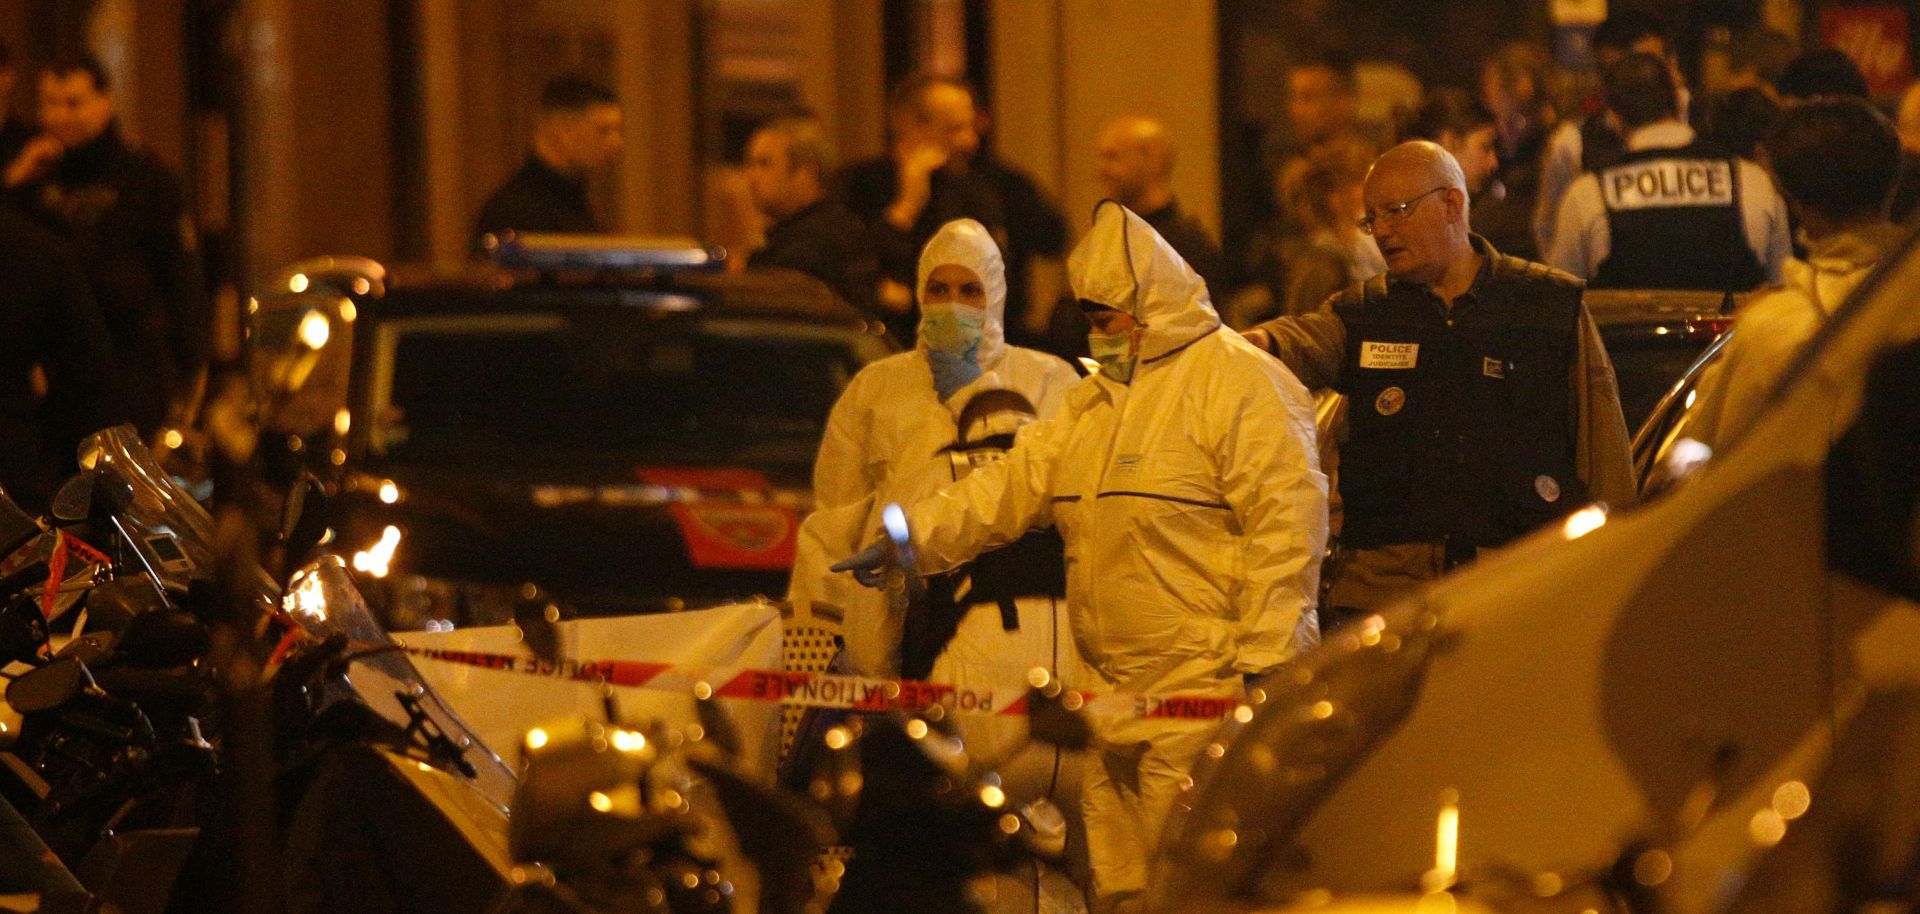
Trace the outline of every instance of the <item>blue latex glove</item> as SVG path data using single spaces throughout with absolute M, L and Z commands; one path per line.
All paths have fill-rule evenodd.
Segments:
M 887 539 L 882 537 L 855 555 L 830 566 L 832 572 L 852 572 L 859 583 L 870 588 L 880 588 L 884 586 L 890 552 Z
M 976 360 L 976 349 L 972 348 L 960 354 L 934 349 L 926 350 L 936 390 L 939 396 L 943 400 L 981 376 L 982 372 Z

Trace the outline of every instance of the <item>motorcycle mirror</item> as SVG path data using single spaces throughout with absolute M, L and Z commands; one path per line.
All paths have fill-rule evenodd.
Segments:
M 0 613 L 0 658 L 9 661 L 37 662 L 50 637 L 35 594 L 29 593 L 18 597 Z
M 90 473 L 83 473 L 70 478 L 57 490 L 51 505 L 51 513 L 55 520 L 62 523 L 76 523 L 87 519 L 91 508 L 93 491 L 94 475 Z
M 134 502 L 134 491 L 131 483 L 116 473 L 108 472 L 97 472 L 92 488 L 91 508 L 103 518 L 121 516 Z
M 5 699 L 14 710 L 22 714 L 53 710 L 63 705 L 94 684 L 85 664 L 74 658 L 61 658 L 23 674 L 9 683 L 5 691 Z
M 289 565 L 296 565 L 304 561 L 326 536 L 330 518 L 329 504 L 331 498 L 321 480 L 309 473 L 304 473 L 290 490 L 282 514 L 278 537 L 283 544 Z

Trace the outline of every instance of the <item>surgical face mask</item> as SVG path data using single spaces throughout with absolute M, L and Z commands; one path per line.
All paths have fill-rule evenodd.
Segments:
M 985 314 L 983 310 L 944 303 L 923 304 L 919 332 L 920 338 L 930 350 L 959 354 L 975 349 L 984 335 Z
M 1122 384 L 1129 384 L 1138 358 L 1134 349 L 1134 330 L 1129 330 L 1114 334 L 1090 333 L 1088 337 L 1090 353 L 1100 367 L 1100 373 L 1110 379 Z

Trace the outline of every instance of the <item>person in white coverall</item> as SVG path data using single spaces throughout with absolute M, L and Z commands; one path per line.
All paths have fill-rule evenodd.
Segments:
M 800 602 L 832 604 L 841 610 L 848 657 L 856 671 L 872 675 L 898 676 L 902 619 L 891 617 L 882 596 L 826 569 L 828 564 L 860 548 L 880 525 L 879 512 L 888 503 L 912 503 L 956 481 L 956 466 L 949 449 L 968 435 L 957 420 L 977 394 L 998 389 L 1018 393 L 1043 418 L 1055 414 L 1079 376 L 1066 362 L 1052 355 L 1006 344 L 1003 319 L 1007 286 L 1002 254 L 982 223 L 964 218 L 944 224 L 923 248 L 917 271 L 921 317 L 916 348 L 869 364 L 854 377 L 831 411 L 814 467 L 813 484 L 816 509 L 803 526 L 788 598 Z M 982 605 L 963 619 L 958 651 L 977 663 L 999 662 L 1014 670 L 1015 683 L 1033 665 L 1054 667 L 1053 618 L 1055 599 L 1018 599 L 1019 627 L 1005 632 L 997 608 Z M 969 671 L 937 670 L 939 681 L 970 678 Z
M 1074 636 L 1102 692 L 1238 696 L 1245 677 L 1269 671 L 1318 638 L 1314 602 L 1326 535 L 1327 487 L 1315 456 L 1313 399 L 1285 367 L 1222 326 L 1201 279 L 1139 216 L 1108 200 L 1097 207 L 1093 227 L 1069 258 L 1069 279 L 1095 330 L 1088 339 L 1101 371 L 1074 388 L 1060 417 L 1026 426 L 1005 459 L 906 509 L 922 573 L 947 569 L 1049 522 L 1059 528 L 1066 545 L 1068 603 Z M 1198 754 L 1218 730 L 1216 720 L 1094 719 L 1097 743 L 1081 786 L 1096 910 L 1129 910 L 1145 887 L 1151 850 Z M 878 543 L 837 566 L 870 581 L 885 559 Z

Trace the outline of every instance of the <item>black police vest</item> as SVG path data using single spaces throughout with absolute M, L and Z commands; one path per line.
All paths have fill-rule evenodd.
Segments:
M 1339 486 L 1343 504 L 1343 543 L 1363 549 L 1408 542 L 1442 542 L 1481 548 L 1500 545 L 1585 503 L 1587 490 L 1576 474 L 1576 416 L 1570 384 L 1578 349 L 1579 280 L 1543 265 L 1496 254 L 1470 297 L 1464 295 L 1451 312 L 1425 289 L 1373 281 L 1344 293 L 1334 308 L 1346 327 L 1347 349 L 1338 390 L 1349 398 L 1349 437 L 1341 449 Z
M 1610 246 L 1608 257 L 1600 263 L 1589 285 L 1598 288 L 1642 288 L 1747 291 L 1766 279 L 1763 265 L 1748 244 L 1740 202 L 1739 164 L 1737 159 L 1714 156 L 1713 151 L 1697 144 L 1683 148 L 1648 150 L 1628 154 L 1617 165 L 1597 172 L 1609 224 Z

